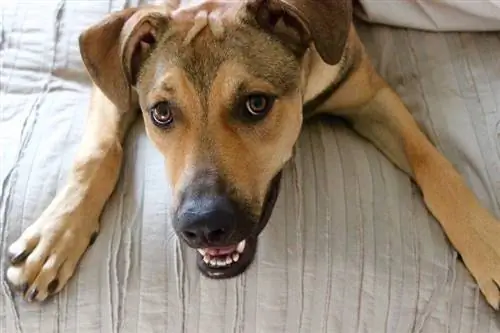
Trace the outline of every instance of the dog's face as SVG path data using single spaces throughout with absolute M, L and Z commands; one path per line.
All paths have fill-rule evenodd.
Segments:
M 290 157 L 302 125 L 304 74 L 304 55 L 317 34 L 308 22 L 315 18 L 307 17 L 308 8 L 299 10 L 294 3 L 279 1 L 219 2 L 210 1 L 196 7 L 171 11 L 157 8 L 125 11 L 82 34 L 81 45 L 83 58 L 95 82 L 117 106 L 138 102 L 142 111 L 148 136 L 165 158 L 166 171 L 173 190 L 172 221 L 177 234 L 190 246 L 198 250 L 198 265 L 203 273 L 213 278 L 227 278 L 241 273 L 251 262 L 255 253 L 258 235 L 268 221 L 278 193 L 281 170 Z M 100 38 L 107 32 L 111 33 L 117 20 L 121 22 L 118 30 L 118 68 L 111 73 L 118 82 L 103 78 L 97 67 L 105 68 L 110 58 L 96 61 L 92 51 L 85 52 L 97 31 Z M 332 63 L 338 62 L 341 54 L 344 41 L 335 41 L 337 50 L 325 50 L 321 57 Z M 332 1 L 331 7 L 349 11 L 349 6 Z M 324 45 L 314 42 L 320 54 Z M 349 22 L 342 25 L 347 32 Z
M 217 38 L 209 28 L 204 29 L 187 45 L 182 44 L 187 32 L 172 25 L 161 37 L 161 46 L 154 49 L 138 75 L 137 89 L 148 135 L 165 158 L 166 170 L 173 187 L 172 220 L 176 231 L 190 246 L 200 249 L 200 264 L 204 272 L 218 274 L 223 271 L 225 276 L 238 273 L 252 259 L 257 236 L 269 217 L 263 212 L 272 209 L 276 195 L 280 170 L 290 157 L 302 123 L 300 84 L 300 62 L 286 48 L 270 39 L 268 35 L 249 26 L 232 26 L 226 24 L 227 33 Z M 240 251 L 244 243 L 248 250 L 238 254 L 237 245 L 243 241 Z

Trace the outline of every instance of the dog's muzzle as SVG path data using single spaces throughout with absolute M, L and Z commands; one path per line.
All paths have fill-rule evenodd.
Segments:
M 202 273 L 211 278 L 229 278 L 241 274 L 252 262 L 256 254 L 258 236 L 270 219 L 279 191 L 282 172 L 279 172 L 270 183 L 260 216 L 256 217 L 250 214 L 227 196 L 223 195 L 208 195 L 196 196 L 183 203 L 177 213 L 174 227 L 178 235 L 191 247 L 197 249 L 197 265 Z

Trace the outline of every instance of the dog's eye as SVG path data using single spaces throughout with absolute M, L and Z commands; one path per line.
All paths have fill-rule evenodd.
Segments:
M 173 121 L 174 120 L 172 111 L 172 107 L 170 103 L 164 102 L 160 102 L 151 108 L 150 111 L 152 121 L 156 126 L 161 127 L 166 127 L 171 125 Z
M 273 106 L 275 99 L 274 97 L 262 94 L 255 94 L 248 97 L 245 103 L 245 108 L 248 114 L 254 118 L 264 117 L 271 109 Z

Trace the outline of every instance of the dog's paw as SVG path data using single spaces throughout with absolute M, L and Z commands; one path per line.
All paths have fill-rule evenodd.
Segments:
M 496 310 L 500 310 L 500 221 L 489 219 L 486 221 L 484 220 L 472 226 L 470 232 L 464 235 L 468 241 L 467 250 L 460 253 L 466 266 L 476 281 L 487 302 Z
M 8 249 L 8 253 L 10 264 L 6 272 L 6 277 L 9 283 L 17 290 L 23 293 L 26 301 L 42 301 L 61 290 L 73 274 L 80 259 L 86 250 L 96 239 L 98 232 L 98 222 L 82 221 L 70 214 L 51 218 L 50 215 L 42 217 L 26 229 L 22 234 Z

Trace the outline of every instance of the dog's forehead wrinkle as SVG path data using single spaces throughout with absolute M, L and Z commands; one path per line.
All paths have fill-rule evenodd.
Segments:
M 267 81 L 277 88 L 287 91 L 295 85 L 298 79 L 299 71 L 299 62 L 275 41 L 267 38 L 261 34 L 252 34 L 241 29 L 233 31 L 231 36 L 227 36 L 221 40 L 204 40 L 194 44 L 191 51 L 182 52 L 179 56 L 182 60 L 183 65 L 193 82 L 204 96 L 208 93 L 222 65 L 229 61 L 236 63 L 243 67 L 248 73 L 257 78 Z

